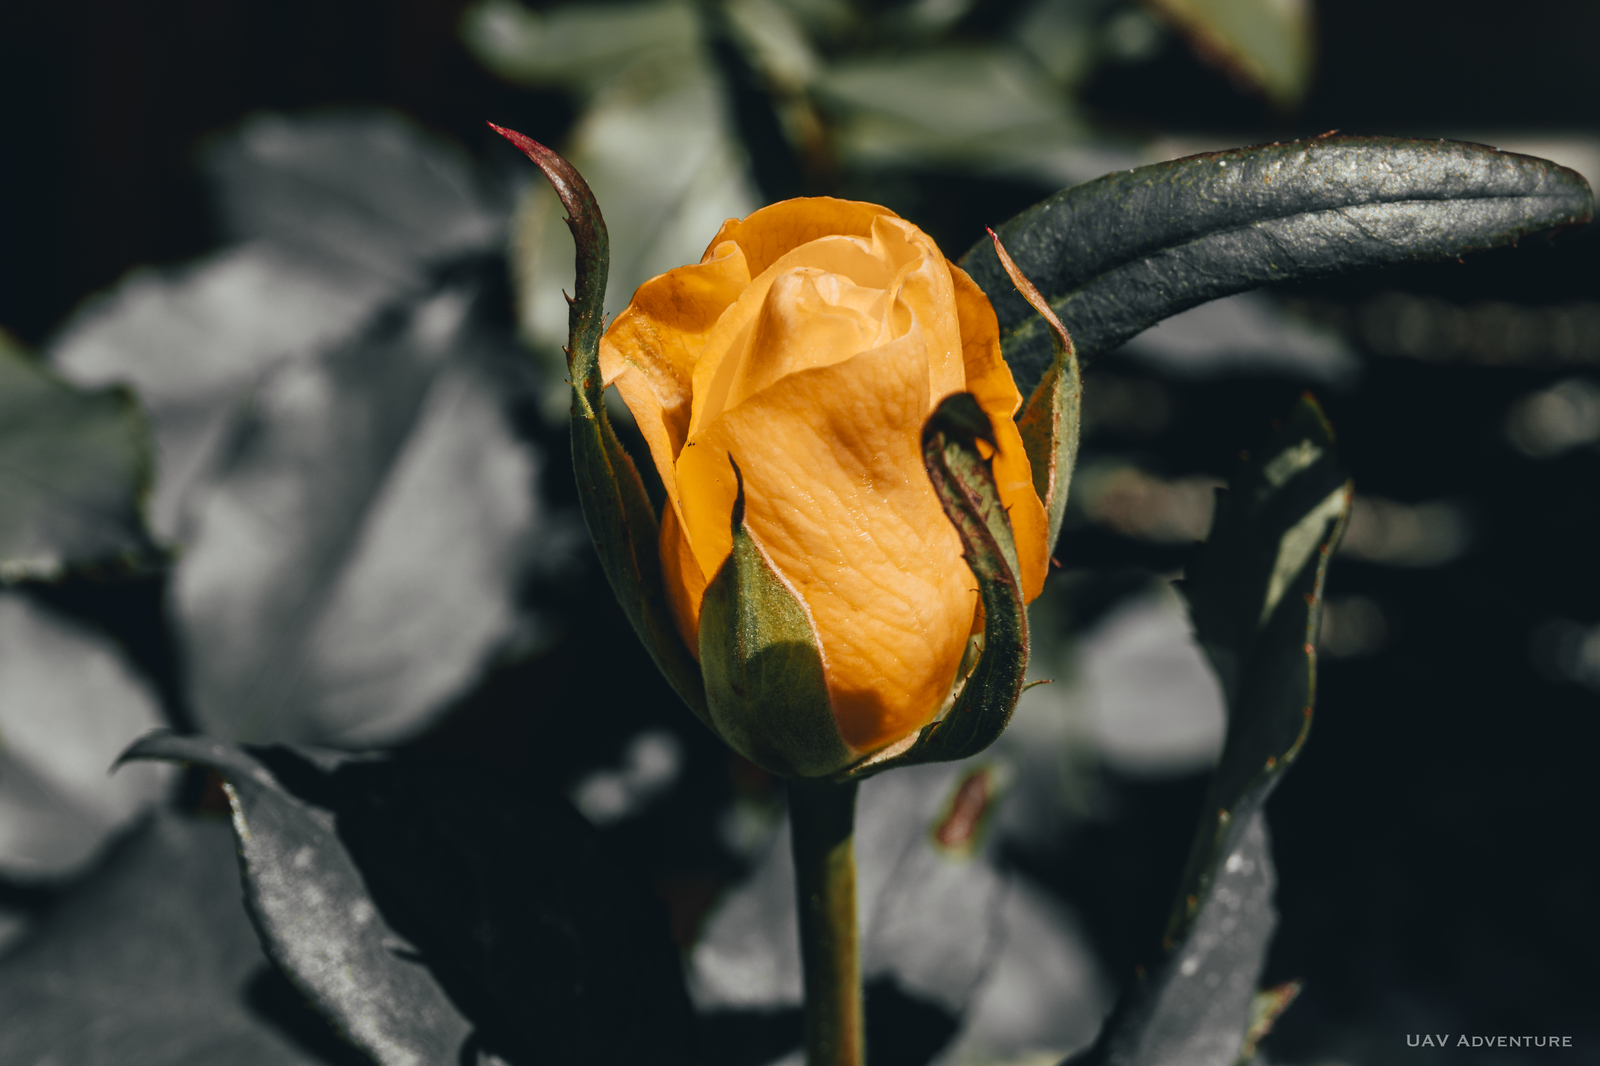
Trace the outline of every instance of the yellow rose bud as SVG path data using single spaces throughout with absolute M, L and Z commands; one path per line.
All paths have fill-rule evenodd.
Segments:
M 994 425 L 994 478 L 1013 531 L 1022 593 L 1030 601 L 1042 588 L 1048 561 L 1048 523 L 1013 416 L 1022 401 L 1001 352 L 996 317 L 985 295 L 922 231 L 881 206 L 826 198 L 788 200 L 724 224 L 700 261 L 646 281 L 600 341 L 600 368 L 635 416 L 666 490 L 659 551 L 677 630 L 698 658 L 701 599 L 730 554 L 739 468 L 744 492 L 743 528 L 807 613 L 818 645 L 833 721 L 851 760 L 902 741 L 929 723 L 947 702 L 973 631 L 981 628 L 976 581 L 924 467 L 919 435 L 941 399 L 970 391 Z

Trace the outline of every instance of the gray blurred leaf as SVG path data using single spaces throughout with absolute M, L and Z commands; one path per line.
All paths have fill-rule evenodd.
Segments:
M 971 995 L 952 1043 L 933 1061 L 933 1066 L 986 1066 L 1054 1061 L 1091 1043 L 1112 1003 L 1111 991 L 1095 961 L 1093 949 L 1074 918 L 1053 895 L 1032 885 L 1025 877 L 1013 877 L 995 919 L 1004 936 L 982 982 Z
M 507 643 L 535 640 L 537 625 L 514 610 L 516 587 L 534 550 L 559 562 L 564 539 L 545 521 L 533 492 L 536 460 L 508 428 L 508 405 L 531 386 L 505 344 L 461 331 L 479 283 L 463 281 L 453 294 L 435 289 L 441 261 L 459 262 L 500 240 L 506 212 L 458 152 L 385 113 L 346 113 L 306 119 L 261 115 L 210 149 L 208 158 L 227 230 L 247 242 L 172 274 L 136 273 L 74 318 L 53 346 L 54 363 L 80 383 L 129 382 L 150 407 L 161 459 L 153 522 L 161 536 L 185 545 L 174 588 L 175 624 L 186 647 L 196 715 L 224 736 L 313 739 L 355 745 L 384 743 L 422 728 Z M 384 321 L 368 324 L 387 305 L 400 307 Z
M 222 252 L 173 271 L 137 270 L 108 292 L 90 300 L 57 337 L 50 354 L 54 365 L 66 378 L 83 385 L 126 384 L 135 388 L 149 413 L 157 445 L 158 475 L 150 510 L 151 529 L 168 543 L 178 537 L 178 516 L 191 485 L 213 459 L 221 432 L 239 396 L 267 368 L 341 338 L 371 312 L 388 287 L 378 279 L 329 275 L 269 242 L 258 242 Z
M 637 65 L 653 70 L 672 66 L 698 47 L 700 28 L 694 6 L 679 0 L 657 0 L 599 5 L 564 4 L 537 12 L 514 0 L 482 0 L 466 10 L 461 21 L 461 38 L 478 61 L 498 76 L 520 84 L 570 86 L 590 95 Z
M 821 60 L 809 39 L 799 13 L 778 0 L 727 0 L 722 9 L 733 34 L 752 64 L 766 80 L 770 88 L 786 94 L 801 91 L 815 78 L 821 66 Z
M 1349 343 L 1332 330 L 1320 329 L 1287 314 L 1269 297 L 1256 291 L 1218 299 L 1175 314 L 1133 337 L 1120 352 L 1163 373 L 1179 377 L 1210 377 L 1224 374 L 1273 373 L 1344 388 L 1353 384 L 1361 371 L 1361 360 Z
M 130 384 L 137 390 L 150 415 L 160 461 L 150 525 L 162 539 L 174 541 L 188 491 L 212 461 L 234 406 L 263 373 L 282 362 L 306 357 L 350 336 L 384 303 L 427 287 L 432 263 L 496 245 L 504 229 L 506 212 L 455 150 L 384 112 L 355 112 L 306 118 L 262 115 L 249 120 L 237 134 L 213 143 L 206 156 L 225 231 L 244 242 L 176 270 L 137 269 L 110 291 L 89 301 L 51 344 L 51 363 L 79 385 Z
M 137 736 L 163 723 L 158 707 L 143 681 L 136 677 L 107 639 L 57 617 L 18 594 L 0 591 L 0 876 L 26 881 L 69 877 L 87 867 L 110 838 L 158 799 L 173 776 L 169 767 L 143 766 L 114 775 L 109 771 L 118 754 Z
M 908 165 L 951 167 L 1049 182 L 1083 181 L 1129 163 L 1133 155 L 1095 137 L 1064 94 L 1023 51 L 1005 45 L 940 49 L 845 61 L 832 65 L 816 78 L 815 93 L 840 115 L 837 139 L 839 153 L 846 162 L 861 166 Z
M 612 243 L 606 312 L 624 309 L 638 285 L 658 274 L 698 259 L 724 219 L 745 216 L 757 206 L 742 147 L 733 134 L 722 85 L 705 49 L 699 14 L 687 0 L 664 0 L 586 7 L 569 5 L 538 15 L 505 0 L 491 0 L 470 10 L 463 23 L 464 41 L 490 70 L 522 84 L 564 84 L 580 90 L 585 104 L 562 156 L 580 171 L 604 209 Z M 512 257 L 523 333 L 545 355 L 553 403 L 566 411 L 565 362 L 559 353 L 567 338 L 567 304 L 561 293 L 573 283 L 572 246 L 557 198 L 542 180 L 529 183 L 515 212 Z
M 226 778 L 244 874 L 247 902 L 270 956 L 350 1040 L 383 1065 L 471 1062 L 632 1062 L 686 1063 L 690 1021 L 680 966 L 660 903 L 598 844 L 594 831 L 559 797 L 483 771 L 480 765 L 419 757 L 352 759 L 279 747 L 248 751 L 206 739 L 163 733 L 141 739 L 127 757 L 183 760 L 210 767 Z
M 1094 744 L 1103 760 L 1118 771 L 1135 776 L 1193 772 L 1213 765 L 1222 748 L 1225 718 L 1221 692 L 1194 639 L 1180 600 L 1164 582 L 1158 589 L 1117 606 L 1074 649 L 1077 696 Z
M 974 760 L 907 767 L 862 781 L 855 840 L 863 979 L 889 979 L 903 992 L 959 1018 L 959 1028 L 935 1062 L 948 1066 L 1030 1061 L 1075 1050 L 1093 1038 L 1111 996 L 1090 946 L 1061 905 L 996 863 L 993 823 L 1013 799 L 1006 783 L 1015 771 L 1002 756 L 1005 734 L 993 750 Z M 689 961 L 690 990 L 701 1012 L 768 1012 L 801 1004 L 801 976 L 789 831 L 786 819 L 748 880 L 727 894 L 710 916 Z
M 397 113 L 361 110 L 301 117 L 262 113 L 249 119 L 237 131 L 212 145 L 205 160 L 226 235 L 237 241 L 267 240 L 333 270 L 384 279 L 399 288 L 422 284 L 431 265 L 496 245 L 503 237 L 508 204 L 457 147 L 422 131 Z
M 1145 0 L 1146 5 L 1182 33 L 1196 53 L 1265 94 L 1275 105 L 1287 109 L 1299 104 L 1309 87 L 1314 64 L 1314 16 L 1312 0 Z
M 1065 88 L 1075 87 L 1090 72 L 1097 57 L 1096 25 L 1108 0 L 1035 0 L 1021 15 L 1012 27 L 1010 36 L 1057 84 Z
M 326 1034 L 316 1053 L 261 1016 L 275 1004 L 295 1010 L 294 993 L 281 995 L 241 904 L 238 865 L 227 823 L 219 818 L 192 819 L 161 813 L 116 848 L 106 865 L 62 900 L 0 964 L 0 1062 L 58 1066 L 288 1066 L 363 1061 Z
M 71 565 L 138 556 L 150 550 L 141 511 L 151 477 L 151 452 L 147 428 L 136 401 L 124 390 L 81 391 L 61 381 L 17 347 L 0 330 L 0 581 L 56 577 Z
M 227 739 L 309 741 L 359 747 L 391 743 L 424 728 L 510 640 L 538 637 L 517 609 L 518 588 L 534 560 L 555 565 L 570 540 L 544 510 L 536 493 L 537 459 L 513 434 L 505 405 L 528 384 L 519 380 L 520 356 L 475 318 L 480 284 L 470 276 L 443 283 L 431 295 L 393 310 L 362 337 L 319 358 L 286 363 L 266 378 L 230 427 L 217 464 L 194 489 L 182 533 L 188 547 L 172 585 L 175 622 L 186 654 L 195 714 L 207 731 Z
M 999 781 L 994 766 L 975 761 L 910 767 L 868 778 L 861 785 L 855 836 L 859 921 L 863 979 L 892 976 L 901 989 L 959 1015 L 981 981 L 1005 934 L 997 919 L 1007 892 L 1007 878 L 986 858 L 982 836 Z M 800 1004 L 802 995 L 792 856 L 786 819 L 751 878 L 727 897 L 710 918 L 690 960 L 690 987 L 698 1009 L 769 1009 Z M 952 846 L 941 845 L 937 837 L 959 796 L 967 801 L 959 812 L 961 840 Z

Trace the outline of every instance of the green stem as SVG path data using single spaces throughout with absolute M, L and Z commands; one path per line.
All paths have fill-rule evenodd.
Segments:
M 819 779 L 790 780 L 789 796 L 805 995 L 805 1031 L 808 1066 L 864 1066 L 863 1013 L 857 923 L 853 832 L 857 782 L 836 783 Z

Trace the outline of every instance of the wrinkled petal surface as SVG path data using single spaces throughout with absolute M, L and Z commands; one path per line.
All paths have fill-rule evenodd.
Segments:
M 952 392 L 972 391 L 996 427 L 995 474 L 1015 532 L 1024 593 L 1030 600 L 1042 588 L 1048 557 L 1045 515 L 1013 417 L 1022 401 L 1000 352 L 996 318 L 983 292 L 916 227 L 876 205 L 820 198 L 786 201 L 724 224 L 700 263 L 670 271 L 644 284 L 601 343 L 602 370 L 639 421 L 670 498 L 661 526 L 660 553 L 675 621 L 689 648 L 697 649 L 698 612 L 705 587 L 729 554 L 737 462 L 746 489 L 745 523 L 814 617 L 836 722 L 850 747 L 865 754 L 901 739 L 930 722 L 949 693 L 977 613 L 976 583 L 923 468 L 919 435 L 933 408 Z

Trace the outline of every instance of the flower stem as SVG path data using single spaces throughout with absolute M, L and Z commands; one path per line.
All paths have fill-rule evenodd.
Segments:
M 789 796 L 805 995 L 805 1034 L 808 1066 L 864 1066 L 863 1012 L 856 910 L 856 872 L 852 846 L 857 782 L 836 783 L 819 779 L 790 780 Z

